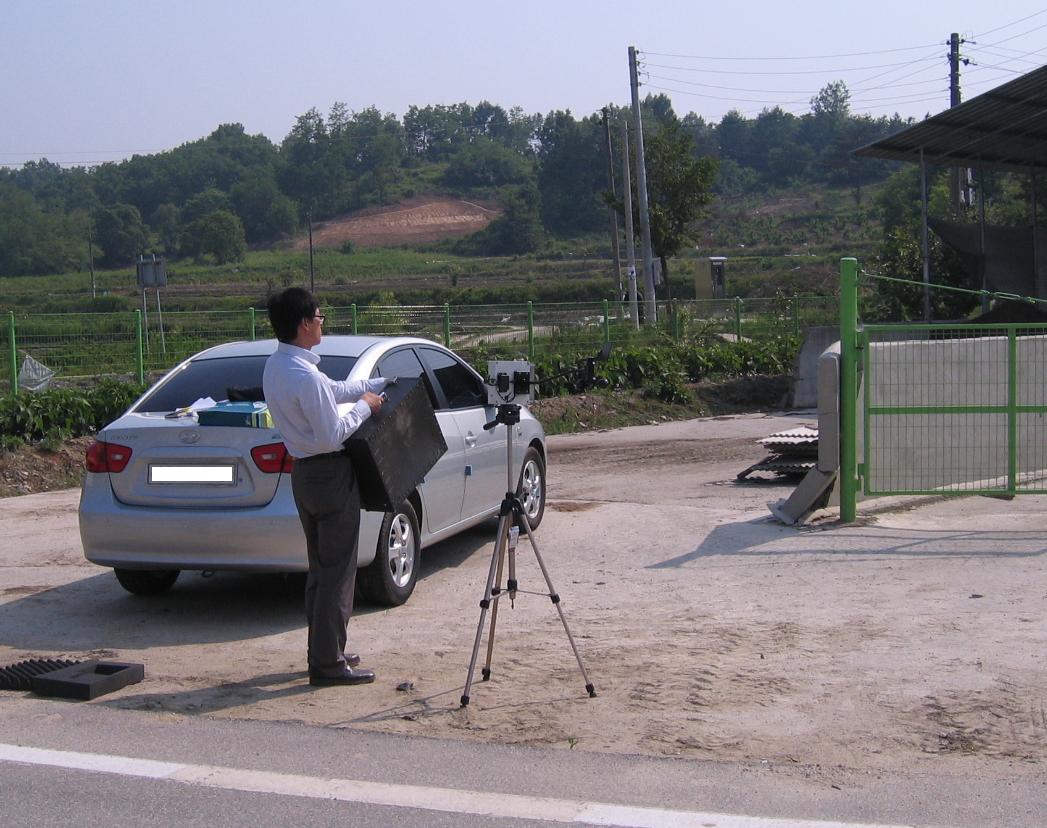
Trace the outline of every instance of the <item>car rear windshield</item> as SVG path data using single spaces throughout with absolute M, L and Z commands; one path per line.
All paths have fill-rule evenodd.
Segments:
M 263 399 L 261 391 L 262 377 L 267 356 L 257 355 L 196 360 L 152 389 L 136 408 L 137 412 L 168 412 L 191 405 L 198 400 L 209 397 L 219 402 L 235 397 L 241 399 Z M 345 379 L 357 360 L 353 356 L 323 356 L 318 366 L 319 370 L 335 380 Z

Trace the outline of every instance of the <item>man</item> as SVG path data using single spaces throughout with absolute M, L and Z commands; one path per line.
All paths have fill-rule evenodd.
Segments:
M 313 296 L 304 288 L 292 287 L 270 297 L 267 312 L 280 344 L 267 361 L 263 376 L 264 395 L 274 422 L 295 462 L 292 473 L 292 490 L 307 541 L 309 569 L 305 592 L 305 605 L 308 622 L 308 661 L 311 686 L 351 685 L 374 682 L 374 671 L 358 668 L 359 656 L 346 652 L 348 622 L 352 613 L 360 517 L 360 498 L 352 465 L 342 446 L 347 437 L 383 405 L 378 393 L 388 384 L 384 378 L 360 381 L 333 381 L 317 369 L 320 358 L 310 350 L 321 342 L 324 319 Z M 337 403 L 356 403 L 345 415 L 339 415 Z

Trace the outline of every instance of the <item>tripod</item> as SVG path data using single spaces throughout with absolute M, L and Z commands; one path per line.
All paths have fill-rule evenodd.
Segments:
M 496 418 L 483 426 L 487 431 L 503 423 L 507 429 L 507 493 L 500 507 L 498 531 L 483 598 L 480 603 L 481 611 L 464 690 L 461 699 L 461 707 L 467 706 L 470 699 L 470 691 L 488 609 L 491 609 L 491 624 L 487 644 L 486 662 L 482 670 L 482 681 L 490 679 L 499 599 L 507 594 L 513 602 L 518 591 L 516 576 L 516 548 L 520 526 L 526 532 L 549 591 L 548 593 L 532 593 L 547 595 L 556 608 L 579 667 L 589 696 L 596 697 L 595 687 L 589 679 L 560 603 L 560 598 L 554 587 L 534 537 L 523 505 L 515 490 L 512 471 L 512 444 L 513 426 L 520 422 L 520 406 L 516 404 L 502 404 L 497 407 Z M 500 587 L 506 555 L 508 558 L 508 576 L 505 590 Z

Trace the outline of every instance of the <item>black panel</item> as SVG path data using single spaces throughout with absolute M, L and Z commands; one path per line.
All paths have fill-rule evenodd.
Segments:
M 386 389 L 388 400 L 377 414 L 368 419 L 346 442 L 360 489 L 362 508 L 371 511 L 391 511 L 408 497 L 448 448 L 435 416 L 425 378 L 401 379 Z

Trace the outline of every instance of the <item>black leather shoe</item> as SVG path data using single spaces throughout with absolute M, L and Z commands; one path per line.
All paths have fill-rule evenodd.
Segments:
M 349 668 L 340 673 L 332 675 L 310 674 L 309 682 L 311 686 L 355 685 L 375 682 L 375 673 L 367 669 L 355 669 Z
M 359 655 L 355 653 L 345 653 L 344 658 L 346 663 L 350 668 L 358 666 L 361 662 L 361 659 Z

